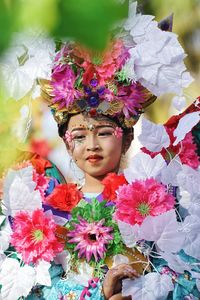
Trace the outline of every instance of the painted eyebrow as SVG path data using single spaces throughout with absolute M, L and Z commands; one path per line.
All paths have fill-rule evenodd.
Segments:
M 93 129 L 98 129 L 108 127 L 114 129 L 115 127 L 111 125 L 98 125 L 93 127 L 95 128 Z M 78 128 L 73 128 L 71 131 L 71 133 L 75 131 L 81 131 L 90 130 L 86 127 L 84 128 L 82 127 L 76 127 Z

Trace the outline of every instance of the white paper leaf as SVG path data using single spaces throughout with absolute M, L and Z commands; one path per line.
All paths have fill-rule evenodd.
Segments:
M 71 256 L 69 252 L 70 251 L 65 250 L 57 254 L 55 258 L 54 257 L 54 262 L 57 264 L 61 264 L 63 268 L 64 271 L 67 272 L 70 270 L 70 262 Z
M 200 293 L 200 280 L 198 278 L 196 281 L 196 285 Z
M 176 96 L 172 99 L 172 103 L 175 108 L 179 111 L 181 111 L 186 105 L 186 101 L 185 97 L 181 96 Z
M 8 249 L 10 240 L 10 236 L 12 232 L 11 227 L 10 229 L 10 225 L 8 221 L 9 220 L 6 220 L 5 225 L 1 227 L 0 234 L 0 253 L 2 253 L 6 250 Z
M 183 223 L 182 230 L 185 234 L 185 241 L 183 247 L 183 251 L 184 249 L 185 253 L 199 260 L 200 260 L 200 250 L 199 252 L 200 246 L 200 217 L 195 215 L 190 215 L 186 217 Z
M 152 217 L 154 216 L 147 216 L 143 222 L 140 229 L 140 237 L 148 241 L 154 241 L 159 248 L 163 251 L 170 252 L 178 252 L 182 247 L 184 241 L 185 235 L 184 233 L 179 231 L 180 229 L 180 225 L 178 222 L 177 223 L 175 210 L 171 210 L 158 216 Z
M 121 264 L 128 264 L 129 262 L 129 258 L 126 256 L 119 254 L 115 255 L 114 255 L 113 259 L 113 263 L 112 267 L 114 267 Z
M 182 169 L 182 167 L 180 159 L 177 157 L 173 159 L 172 159 L 168 165 L 166 165 L 166 167 L 161 170 L 161 182 L 166 185 L 169 184 L 173 185 L 174 186 L 178 186 L 177 176 L 178 174 Z
M 177 176 L 178 185 L 181 186 L 181 187 L 192 195 L 199 194 L 200 196 L 200 170 L 195 170 L 187 165 L 182 165 L 182 170 Z
M 193 112 L 187 114 L 180 119 L 177 127 L 174 131 L 174 137 L 176 137 L 176 139 L 173 144 L 174 146 L 178 144 L 180 141 L 184 139 L 186 134 L 191 131 L 191 130 L 200 120 L 200 112 Z
M 161 154 L 156 155 L 153 159 L 151 156 L 142 152 L 140 152 L 134 156 L 130 163 L 130 165 L 126 170 L 125 168 L 124 173 L 126 180 L 130 183 L 131 183 L 137 179 L 137 180 L 142 179 L 152 178 L 156 178 L 160 173 L 163 168 L 166 167 L 166 163 Z
M 127 296 L 131 295 L 132 299 L 143 300 L 163 300 L 167 298 L 169 292 L 173 290 L 174 288 L 172 281 L 172 280 L 169 276 L 165 274 L 161 275 L 158 273 L 153 272 L 134 280 L 126 279 L 122 281 L 122 294 L 123 296 Z
M 162 148 L 167 148 L 170 144 L 170 140 L 165 128 L 163 125 L 157 125 L 150 121 L 144 118 L 142 120 L 142 131 L 138 138 L 142 145 L 152 152 L 158 152 L 162 150 Z
M 178 273 L 184 273 L 184 271 L 186 271 L 191 272 L 191 268 L 188 263 L 185 263 L 178 255 L 170 253 L 163 252 L 159 254 L 167 261 L 169 268 L 170 268 L 174 271 Z
M 26 265 L 24 267 L 20 267 L 20 266 L 19 262 L 15 259 L 9 258 L 7 258 L 3 263 L 1 267 L 0 279 L 0 283 L 2 286 L 1 292 L 2 298 L 4 300 L 12 300 L 17 299 L 23 296 L 26 297 L 29 293 L 35 282 L 35 273 L 34 268 L 31 267 Z
M 9 215 L 14 216 L 17 212 L 22 210 L 26 210 L 30 212 L 38 208 L 42 208 L 42 199 L 39 191 L 37 190 L 30 192 L 30 190 L 28 186 L 24 184 L 23 180 L 22 180 L 18 177 L 16 177 L 10 187 L 8 195 L 6 195 L 3 199 L 3 212 L 5 215 Z
M 136 243 L 140 238 L 140 226 L 137 224 L 136 224 L 133 226 L 122 221 L 118 220 L 118 225 L 122 238 L 124 242 L 127 247 L 132 248 L 136 245 Z
M 36 276 L 36 282 L 39 284 L 47 286 L 51 286 L 51 277 L 49 271 L 50 266 L 51 268 L 51 264 L 47 262 L 42 260 L 42 261 L 39 262 L 37 266 L 35 266 Z
M 84 286 L 88 286 L 88 281 L 93 278 L 93 269 L 88 263 L 84 262 L 82 263 L 80 263 L 78 269 L 78 273 L 72 272 L 68 274 L 69 281 L 70 280 L 75 283 Z

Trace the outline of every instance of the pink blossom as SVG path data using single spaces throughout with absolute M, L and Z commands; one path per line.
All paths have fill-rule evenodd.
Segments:
M 97 222 L 89 223 L 85 220 L 83 218 L 79 217 L 79 224 L 73 224 L 74 226 L 74 230 L 72 230 L 69 234 L 68 232 L 68 237 L 72 238 L 67 242 L 72 243 L 76 243 L 75 251 L 78 251 L 78 256 L 79 258 L 85 256 L 87 261 L 90 261 L 92 254 L 97 262 L 99 258 L 103 258 L 104 255 L 106 251 L 106 247 L 105 246 L 114 238 L 111 234 L 112 228 L 110 227 L 103 226 L 104 222 L 104 220 L 99 221 Z
M 116 202 L 116 218 L 132 225 L 136 224 L 141 224 L 147 215 L 155 216 L 159 215 L 173 208 L 175 203 L 175 199 L 172 195 L 167 193 L 164 185 L 151 178 L 152 179 L 141 180 L 137 180 L 131 184 L 119 187 L 118 192 L 118 196 Z
M 73 136 L 71 132 L 67 130 L 65 134 L 65 140 L 69 143 L 71 143 L 73 139 Z
M 63 245 L 58 242 L 55 235 L 56 225 L 53 219 L 53 217 L 49 216 L 47 217 L 43 211 L 38 209 L 34 211 L 33 210 L 32 215 L 25 211 L 22 211 L 16 214 L 14 219 L 13 226 L 13 232 L 11 236 L 11 243 L 15 248 L 17 252 L 21 253 L 24 262 L 28 264 L 31 263 L 36 263 L 39 259 L 44 260 L 48 262 L 52 261 L 57 254 L 63 250 Z
M 53 102 L 59 104 L 59 109 L 66 108 L 73 104 L 74 101 L 81 96 L 81 92 L 75 89 L 75 83 L 76 77 L 72 69 L 71 69 L 70 65 L 66 64 L 56 67 L 52 74 L 52 81 L 51 83 L 53 87 L 53 91 L 52 93 L 54 97 L 54 98 Z
M 122 137 L 123 133 L 123 132 L 122 128 L 118 127 L 116 127 L 114 131 L 114 135 L 115 135 L 117 139 L 118 137 L 118 139 Z
M 145 89 L 140 85 L 137 83 L 132 83 L 131 85 L 127 86 L 119 86 L 118 89 L 118 94 L 116 98 L 117 99 L 123 101 L 124 106 L 123 108 L 123 112 L 126 118 L 130 119 L 130 114 L 133 115 L 133 114 L 136 115 L 138 114 L 137 110 L 142 108 L 142 106 L 141 104 L 145 102 L 147 98 L 147 94 L 145 93 Z
M 79 57 L 83 59 L 82 63 L 79 65 L 84 68 L 85 72 L 83 75 L 83 84 L 88 85 L 93 78 L 97 78 L 100 85 L 105 85 L 106 81 L 112 77 L 117 70 L 121 69 L 129 55 L 128 51 L 121 40 L 117 40 L 111 45 L 109 45 L 108 49 L 103 53 L 94 53 L 90 52 L 82 47 L 76 47 L 74 52 L 75 56 Z
M 37 173 L 35 169 L 33 169 L 33 181 L 37 184 L 35 189 L 38 190 L 39 190 L 41 196 L 44 200 L 45 194 L 45 192 L 48 187 L 49 181 L 49 179 L 45 176 L 43 175 L 45 174 L 41 174 Z

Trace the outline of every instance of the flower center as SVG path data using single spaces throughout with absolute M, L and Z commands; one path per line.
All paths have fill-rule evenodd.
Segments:
M 149 205 L 146 203 L 142 202 L 142 204 L 141 202 L 137 208 L 138 212 L 139 211 L 142 216 L 144 216 L 149 215 L 150 209 L 151 209 Z
M 96 234 L 90 234 L 89 232 L 88 236 L 91 241 L 96 241 Z
M 41 230 L 37 229 L 38 230 L 34 230 L 32 233 L 33 239 L 38 242 L 43 240 L 44 236 L 43 232 Z

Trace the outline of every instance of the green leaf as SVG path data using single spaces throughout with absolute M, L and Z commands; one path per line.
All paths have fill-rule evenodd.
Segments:
M 128 1 L 126 0 L 122 5 L 115 0 L 66 0 L 68 1 L 58 0 L 58 6 L 59 18 L 56 27 L 54 31 L 54 35 L 58 37 L 67 37 L 72 38 L 90 48 L 94 50 L 102 50 L 106 47 L 109 37 L 110 33 L 109 33 L 113 26 L 116 22 L 126 18 L 128 14 Z

